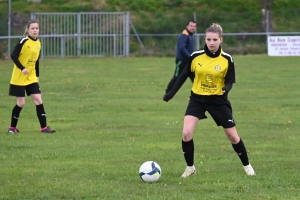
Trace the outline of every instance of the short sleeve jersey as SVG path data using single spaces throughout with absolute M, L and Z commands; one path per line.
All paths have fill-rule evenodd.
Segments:
M 10 84 L 22 86 L 25 86 L 33 83 L 38 82 L 38 80 L 36 74 L 36 62 L 38 61 L 40 54 L 41 48 L 41 44 L 40 40 L 34 40 L 29 37 L 23 37 L 16 46 L 14 51 L 20 51 L 19 54 L 18 60 L 20 61 L 21 65 L 25 67 L 29 72 L 29 74 L 25 75 L 22 72 L 17 66 L 15 63 L 14 65 L 11 79 Z

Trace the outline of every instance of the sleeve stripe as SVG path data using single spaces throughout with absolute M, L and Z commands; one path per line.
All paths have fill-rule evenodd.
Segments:
M 231 55 L 227 53 L 222 51 L 222 55 L 226 56 L 224 57 L 229 57 L 232 63 L 233 61 L 232 56 Z
M 204 50 L 198 50 L 200 51 L 195 51 L 190 55 L 193 56 L 195 54 L 203 54 L 204 52 Z
M 29 38 L 25 37 L 20 40 L 20 43 L 21 45 L 24 41 L 25 39 L 25 41 Z

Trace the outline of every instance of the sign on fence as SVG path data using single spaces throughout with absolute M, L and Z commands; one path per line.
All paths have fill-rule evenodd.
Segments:
M 268 55 L 271 56 L 300 56 L 300 36 L 268 36 Z

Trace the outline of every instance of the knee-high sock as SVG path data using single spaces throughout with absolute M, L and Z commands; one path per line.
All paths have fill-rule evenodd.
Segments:
M 47 126 L 46 117 L 46 115 L 43 104 L 39 104 L 41 105 L 36 105 L 36 110 L 37 116 L 39 120 L 41 128 L 43 128 Z
M 234 144 L 232 144 L 233 148 L 239 157 L 244 166 L 249 165 L 249 162 L 247 152 L 244 144 L 241 138 L 239 142 L 240 143 Z
M 19 116 L 22 109 L 23 108 L 18 106 L 18 105 L 14 105 L 16 106 L 12 109 L 11 124 L 10 126 L 12 127 L 16 127 L 18 122 Z
M 182 141 L 182 148 L 184 155 L 185 160 L 187 164 L 187 166 L 193 166 L 194 164 L 194 144 L 193 139 L 187 142 Z

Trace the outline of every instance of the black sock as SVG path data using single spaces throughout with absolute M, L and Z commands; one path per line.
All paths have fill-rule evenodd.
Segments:
M 232 144 L 233 148 L 239 157 L 244 166 L 249 165 L 249 162 L 246 149 L 244 144 L 241 138 L 240 141 L 236 144 Z
M 187 166 L 193 166 L 194 164 L 194 143 L 192 138 L 190 141 L 186 142 L 182 141 L 182 148 L 184 155 L 185 160 L 187 164 Z
M 39 104 L 41 105 L 36 105 L 36 110 L 37 116 L 39 120 L 41 128 L 43 128 L 47 126 L 46 119 L 46 115 L 43 104 Z
M 17 105 L 15 105 L 15 106 L 12 110 L 11 125 L 9 126 L 14 127 L 16 127 L 18 122 L 19 116 L 22 109 L 22 107 L 20 107 Z

